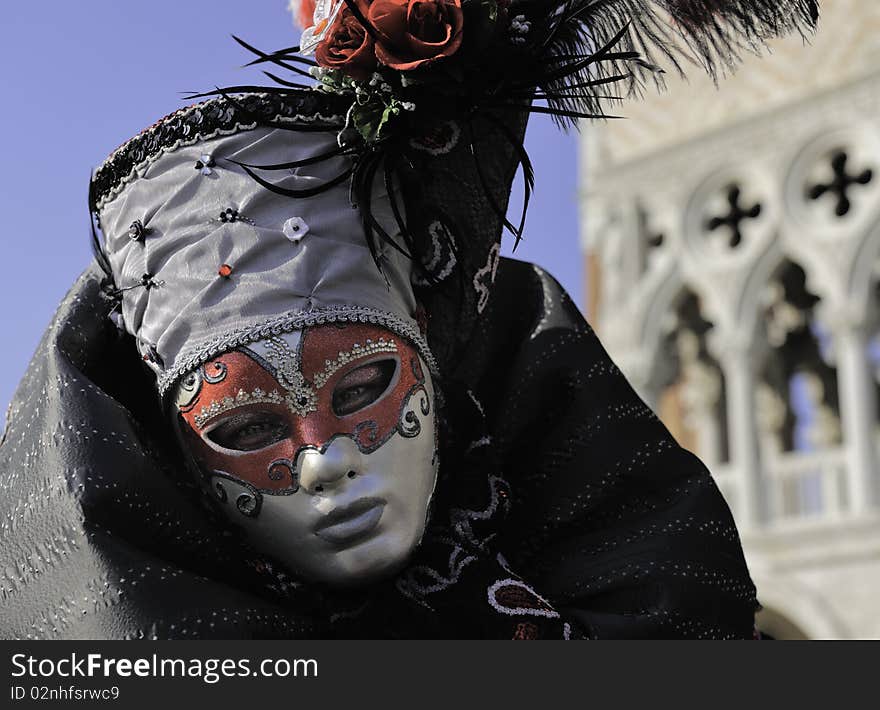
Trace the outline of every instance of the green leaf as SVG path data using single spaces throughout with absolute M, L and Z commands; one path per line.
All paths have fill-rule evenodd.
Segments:
M 376 131 L 377 137 L 381 135 L 383 130 L 393 118 L 399 110 L 392 106 L 387 106 L 383 112 Z
M 363 105 L 358 105 L 354 107 L 351 116 L 352 123 L 357 130 L 367 143 L 372 142 L 378 139 L 379 132 L 386 119 L 384 115 L 383 105 L 371 102 Z

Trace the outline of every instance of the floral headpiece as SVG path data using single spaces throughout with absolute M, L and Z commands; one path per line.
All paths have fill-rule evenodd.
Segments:
M 632 94 L 647 76 L 661 82 L 660 62 L 681 70 L 682 60 L 698 63 L 712 75 L 734 68 L 743 50 L 757 50 L 768 38 L 794 30 L 804 33 L 818 18 L 818 0 L 291 0 L 291 7 L 305 28 L 299 46 L 266 54 L 238 40 L 258 57 L 252 64 L 271 64 L 299 76 L 317 79 L 321 90 L 350 97 L 350 103 L 339 146 L 363 157 L 380 153 L 397 165 L 409 158 L 406 140 L 436 141 L 447 122 L 480 117 L 496 121 L 499 131 L 512 128 L 509 119 L 498 121 L 500 113 L 549 114 L 563 127 L 574 126 L 580 118 L 608 118 L 603 106 Z M 526 181 L 526 206 L 533 183 L 532 170 L 520 140 L 510 135 Z M 266 72 L 281 90 L 305 86 Z M 375 175 L 373 160 L 363 159 L 355 173 Z M 519 241 L 525 219 L 516 227 L 500 216 Z M 408 229 L 403 229 L 409 248 L 414 248 Z M 436 147 L 439 152 L 448 144 L 441 139 Z
M 713 75 L 719 68 L 732 68 L 742 48 L 754 48 L 769 36 L 811 25 L 819 16 L 815 0 L 780 2 L 725 0 L 406 0 L 294 0 L 292 4 L 305 29 L 299 47 L 260 57 L 259 62 L 301 62 L 304 56 L 314 55 L 317 66 L 309 72 L 329 91 L 351 94 L 350 123 L 368 144 L 381 140 L 412 119 L 405 112 L 421 116 L 478 111 L 540 98 L 548 103 L 546 109 L 530 108 L 532 112 L 549 113 L 565 125 L 576 119 L 602 117 L 601 100 L 621 97 L 603 94 L 606 85 L 623 81 L 636 82 L 647 73 L 661 71 L 652 63 L 657 53 L 677 66 L 680 58 L 696 59 Z M 305 18 L 312 7 L 310 23 Z
M 505 228 L 521 239 L 534 175 L 523 141 L 529 114 L 549 114 L 562 128 L 576 126 L 579 119 L 608 117 L 605 106 L 638 92 L 645 81 L 662 82 L 661 64 L 679 70 L 690 61 L 714 75 L 733 69 L 743 51 L 757 51 L 767 39 L 793 30 L 805 34 L 819 18 L 816 0 L 301 0 L 293 4 L 306 26 L 299 45 L 272 52 L 262 51 L 237 38 L 273 83 L 268 86 L 234 86 L 192 97 L 219 97 L 210 109 L 235 116 L 236 123 L 290 131 L 336 130 L 335 146 L 294 161 L 238 162 L 236 166 L 268 191 L 295 199 L 304 198 L 304 191 L 283 186 L 288 173 L 323 162 L 344 168 L 307 192 L 312 195 L 347 184 L 349 201 L 358 208 L 366 242 L 381 272 L 380 251 L 390 248 L 413 260 L 418 299 L 430 318 L 429 344 L 442 363 L 455 363 L 487 304 L 498 262 L 500 235 Z M 524 181 L 524 205 L 517 225 L 506 214 L 512 179 L 521 167 Z M 285 118 L 303 103 L 327 104 L 317 112 L 336 118 L 319 126 Z M 373 214 L 372 197 L 379 185 L 389 197 L 394 229 Z M 116 167 L 97 176 L 110 184 L 117 182 Z M 102 187 L 92 189 L 99 200 Z

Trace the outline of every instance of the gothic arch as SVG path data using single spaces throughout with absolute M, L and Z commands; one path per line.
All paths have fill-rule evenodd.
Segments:
M 767 452 L 783 453 L 798 450 L 812 450 L 815 446 L 839 446 L 841 433 L 837 367 L 832 354 L 832 336 L 821 323 L 818 314 L 822 297 L 811 288 L 808 273 L 797 261 L 783 257 L 756 294 L 755 301 L 758 330 L 757 338 L 763 345 L 757 365 L 759 408 L 759 427 Z
M 715 466 L 730 462 L 730 449 L 727 418 L 726 384 L 723 371 L 709 347 L 709 335 L 715 326 L 706 316 L 702 298 L 699 293 L 680 282 L 675 292 L 670 289 L 664 294 L 665 305 L 653 325 L 656 343 L 650 365 L 650 386 L 655 395 L 657 411 L 660 417 L 684 447 L 700 453 L 708 465 Z
M 783 251 L 778 240 L 774 240 L 767 244 L 757 261 L 749 271 L 740 291 L 733 310 L 733 327 L 742 332 L 748 333 L 748 342 L 755 343 L 759 334 L 760 318 L 760 301 L 763 290 L 767 285 L 781 266 L 787 261 L 798 262 Z
M 674 305 L 684 291 L 693 289 L 683 279 L 677 267 L 667 274 L 657 289 L 650 294 L 649 305 L 644 311 L 639 330 L 639 344 L 656 356 L 651 359 L 655 359 L 662 340 L 662 328 L 664 317 L 672 311 Z
M 857 248 L 848 275 L 847 281 L 848 285 L 847 294 L 853 307 L 860 316 L 868 316 L 873 298 L 872 291 L 880 276 L 877 272 L 877 265 L 880 260 L 880 206 L 879 204 L 871 223 L 871 227 L 866 231 Z

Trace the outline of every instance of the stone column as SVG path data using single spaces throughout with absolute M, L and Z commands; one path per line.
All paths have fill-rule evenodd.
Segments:
M 867 355 L 868 340 L 865 325 L 850 318 L 835 318 L 834 331 L 838 368 L 838 380 L 842 426 L 846 450 L 847 470 L 847 491 L 848 507 L 851 512 L 858 514 L 867 512 L 877 504 L 877 481 L 879 476 L 874 430 L 877 414 L 875 387 Z
M 726 384 L 731 463 L 731 468 L 736 477 L 739 504 L 737 514 L 737 525 L 743 529 L 755 528 L 765 523 L 768 517 L 767 504 L 767 495 L 760 455 L 755 399 L 756 383 L 754 362 L 755 356 L 751 346 L 739 338 L 714 338 L 710 338 L 710 344 L 716 358 L 721 365 Z

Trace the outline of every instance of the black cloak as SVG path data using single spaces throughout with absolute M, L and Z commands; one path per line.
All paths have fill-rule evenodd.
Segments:
M 756 599 L 731 513 L 704 465 L 679 445 L 629 385 L 567 295 L 549 275 L 533 265 L 502 258 L 491 300 L 455 370 L 442 380 L 441 471 L 431 524 L 443 523 L 471 554 L 484 557 L 541 595 L 507 601 L 524 612 L 488 605 L 485 585 L 453 584 L 435 599 L 413 601 L 405 584 L 385 583 L 343 594 L 299 584 L 252 550 L 206 506 L 175 448 L 149 373 L 138 358 L 133 342 L 105 317 L 109 307 L 100 294 L 101 273 L 93 266 L 75 283 L 46 332 L 12 402 L 0 451 L 0 517 L 2 521 L 0 637 L 8 639 L 438 637 L 545 637 L 556 633 L 534 626 L 559 613 L 565 636 L 597 638 L 752 638 Z M 504 501 L 496 515 L 462 517 L 462 510 L 479 510 L 488 494 Z

